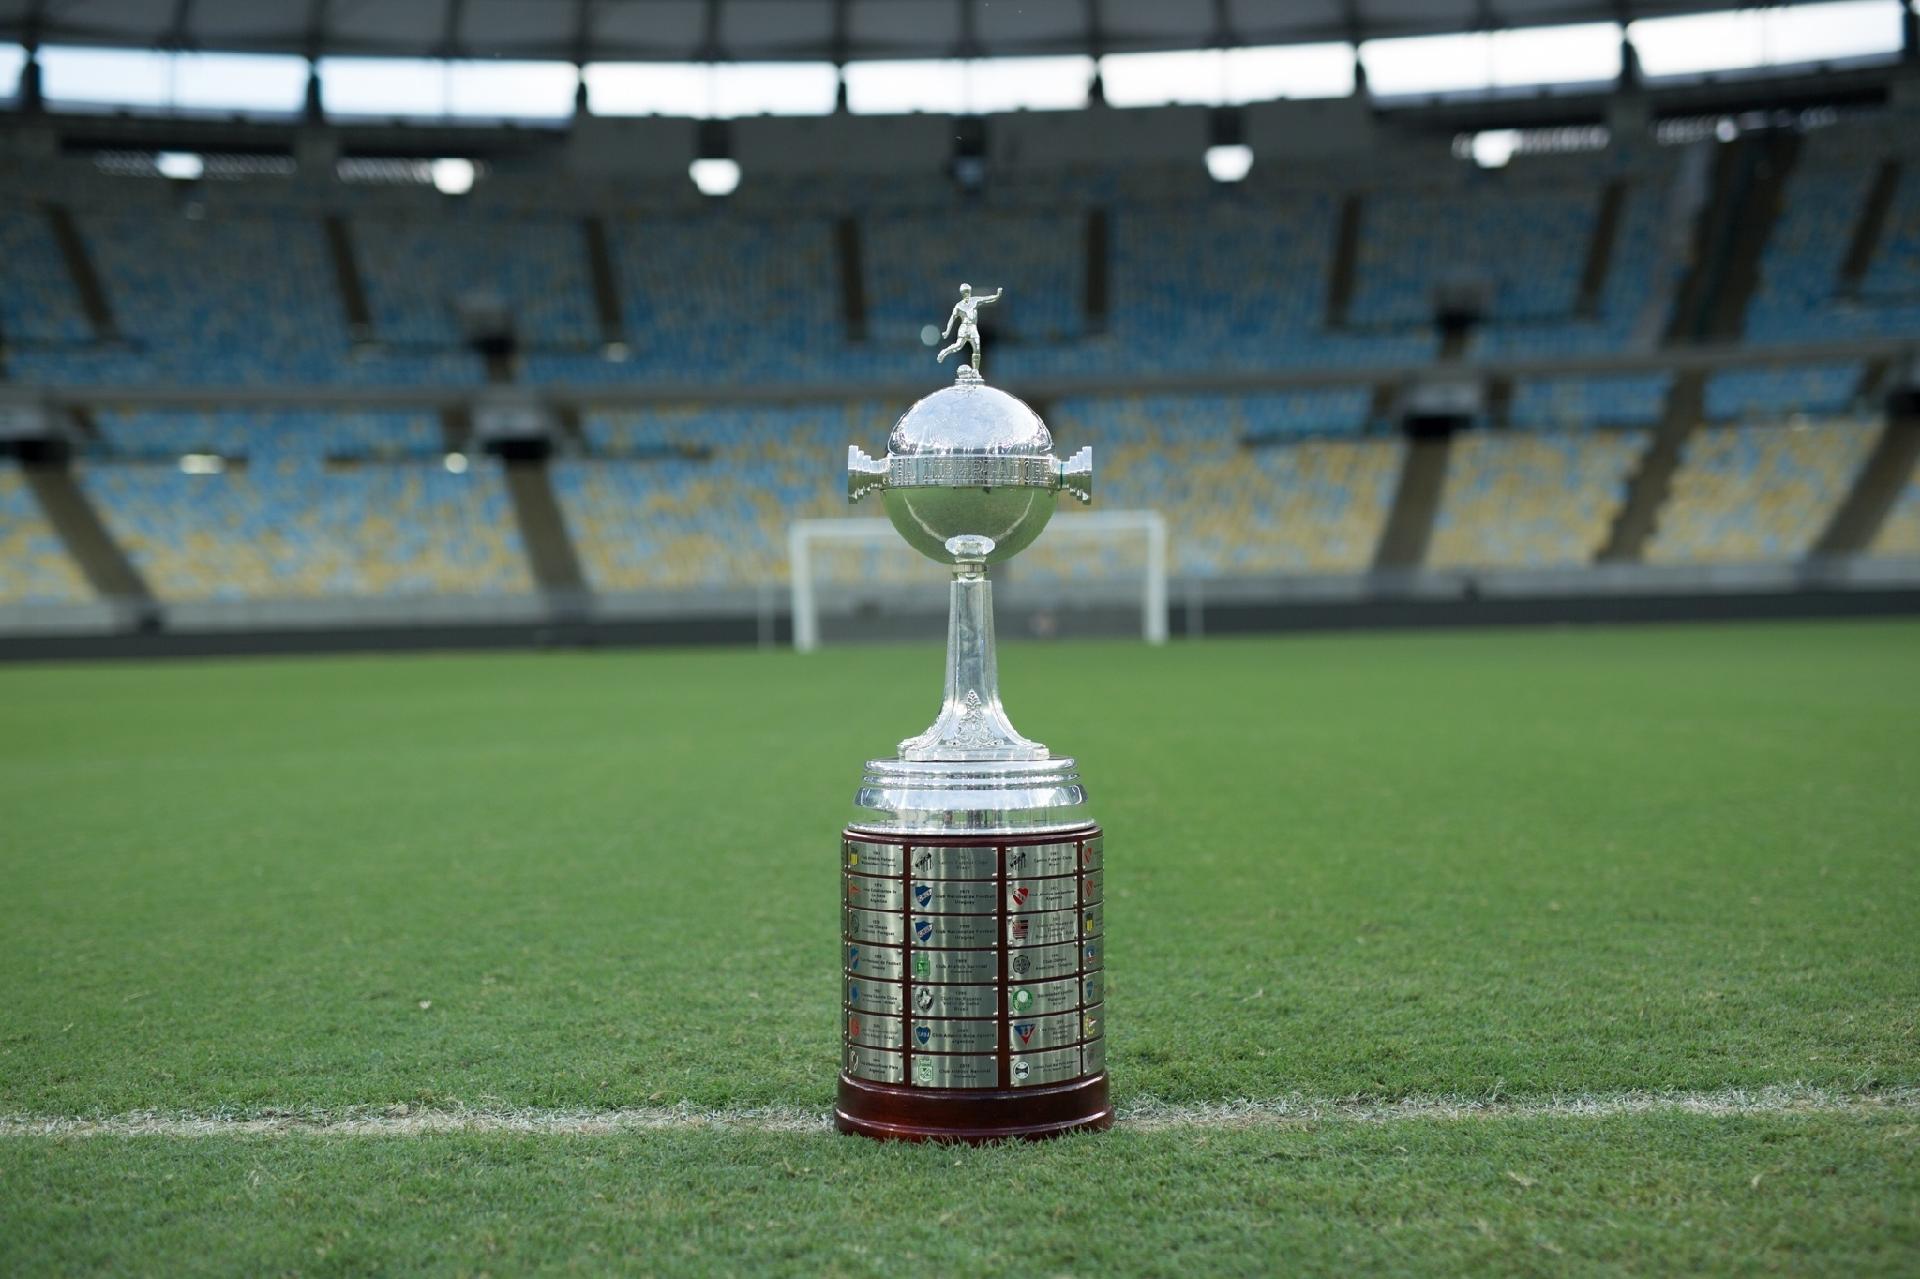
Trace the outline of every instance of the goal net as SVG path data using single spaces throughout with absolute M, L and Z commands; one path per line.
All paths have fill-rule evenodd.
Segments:
M 1052 634 L 1082 617 L 1126 617 L 1147 643 L 1164 643 L 1167 637 L 1167 532 L 1163 516 L 1148 509 L 1057 514 L 1034 545 L 989 572 L 994 584 L 996 623 L 1002 633 Z M 842 636 L 889 634 L 888 620 L 945 613 L 949 573 L 908 547 L 886 518 L 796 520 L 788 531 L 793 642 L 797 651 L 812 651 L 823 643 L 823 631 Z

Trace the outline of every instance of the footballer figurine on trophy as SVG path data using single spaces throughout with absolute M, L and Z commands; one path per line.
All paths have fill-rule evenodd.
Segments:
M 999 697 L 988 566 L 1011 558 L 1041 534 L 1062 491 L 1084 503 L 1091 501 L 1091 450 L 1058 461 L 1047 426 L 1028 405 L 982 380 L 975 309 L 1001 295 L 976 298 L 964 284 L 947 329 L 959 321 L 962 338 L 938 357 L 972 345 L 953 383 L 916 402 L 894 425 L 883 460 L 849 448 L 848 500 L 879 493 L 892 523 L 911 546 L 952 571 L 944 695 L 932 725 L 900 743 L 896 758 L 869 761 L 843 839 L 843 1052 L 835 1119 L 840 1130 L 874 1137 L 967 1141 L 1045 1137 L 1112 1124 L 1104 1057 L 1102 894 L 1103 839 L 1073 763 L 1015 730 Z

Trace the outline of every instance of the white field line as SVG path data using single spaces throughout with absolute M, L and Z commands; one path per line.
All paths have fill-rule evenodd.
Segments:
M 709 1109 L 685 1105 L 602 1110 L 558 1109 L 359 1107 L 329 1110 L 186 1113 L 144 1111 L 105 1116 L 0 1115 L 0 1137 L 160 1137 L 172 1138 L 304 1135 L 379 1137 L 485 1133 L 541 1135 L 590 1135 L 696 1129 L 806 1134 L 831 1131 L 829 1114 L 799 1107 Z M 1793 1084 L 1749 1089 L 1589 1094 L 1520 1099 L 1450 1096 L 1412 1098 L 1389 1102 L 1303 1097 L 1181 1105 L 1140 1098 L 1118 1108 L 1117 1125 L 1131 1131 L 1296 1126 L 1330 1123 L 1384 1123 L 1625 1116 L 1651 1113 L 1738 1115 L 1826 1112 L 1912 1112 L 1920 1119 L 1920 1085 L 1849 1091 Z

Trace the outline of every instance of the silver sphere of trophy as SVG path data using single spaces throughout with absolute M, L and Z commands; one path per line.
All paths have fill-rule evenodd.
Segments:
M 1064 491 L 1083 502 L 1091 501 L 1091 450 L 1085 448 L 1065 463 L 1052 456 L 1052 435 L 1040 417 L 1024 402 L 985 383 L 965 364 L 956 383 L 921 399 L 901 417 L 890 434 L 886 458 L 875 461 L 856 446 L 849 449 L 849 498 L 854 501 L 878 489 L 891 522 L 913 549 L 943 564 L 1004 562 L 1034 542 L 1054 512 L 1056 493 Z

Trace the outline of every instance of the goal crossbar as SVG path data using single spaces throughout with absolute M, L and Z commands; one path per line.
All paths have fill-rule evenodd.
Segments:
M 793 644 L 798 652 L 812 652 L 820 645 L 819 604 L 814 578 L 812 550 L 816 545 L 898 545 L 898 536 L 889 521 L 881 518 L 803 519 L 791 524 L 788 538 Z M 1050 529 L 1072 529 L 1076 535 L 1144 538 L 1146 551 L 1141 598 L 1141 635 L 1151 645 L 1167 641 L 1167 528 L 1162 514 L 1151 510 L 1090 511 L 1053 524 Z

